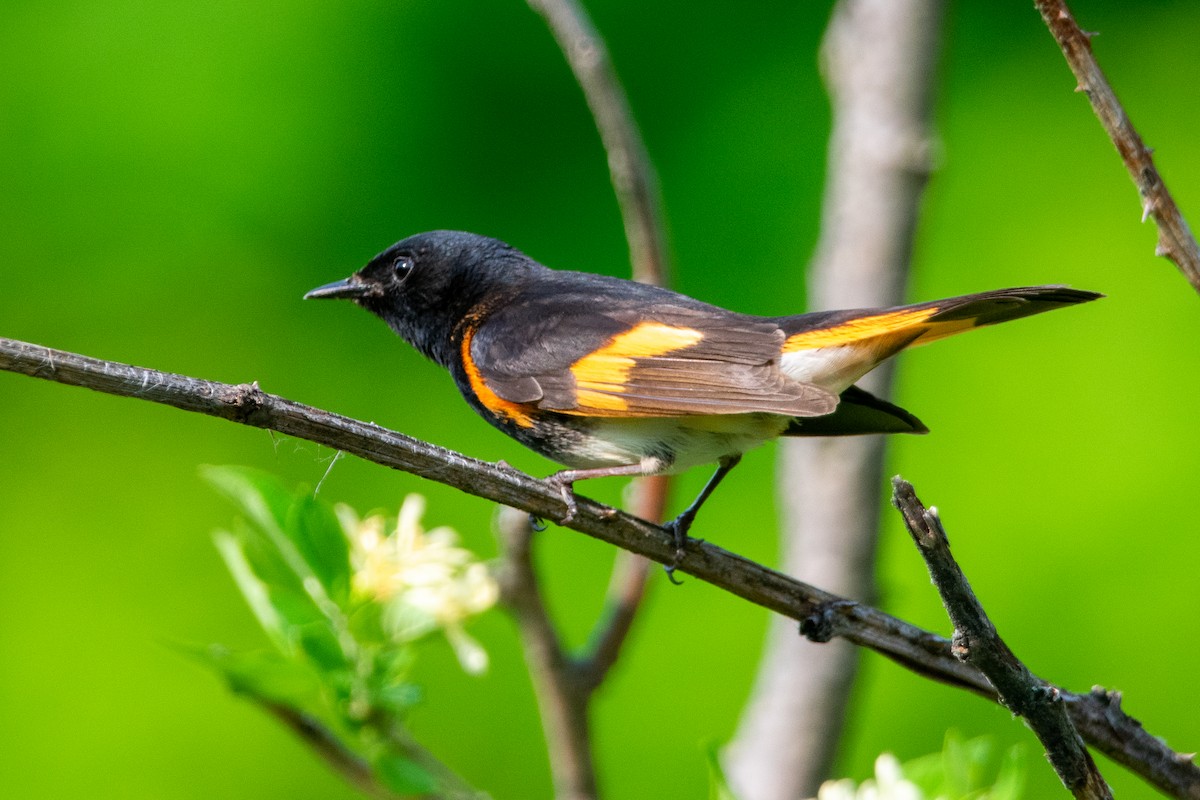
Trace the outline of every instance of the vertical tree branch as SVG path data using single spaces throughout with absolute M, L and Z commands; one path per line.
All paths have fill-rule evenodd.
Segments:
M 591 694 L 574 662 L 566 653 L 545 606 L 533 563 L 531 546 L 533 533 L 528 515 L 511 508 L 501 508 L 497 526 L 504 557 L 499 579 L 503 598 L 515 617 L 526 661 L 529 667 L 543 725 L 556 800 L 596 800 L 598 791 L 592 754 L 588 709 Z
M 820 242 L 810 272 L 809 304 L 812 310 L 895 305 L 903 301 L 921 195 L 931 169 L 933 88 L 943 4 L 940 0 L 842 0 L 835 8 L 822 48 L 824 71 L 834 107 Z M 841 641 L 821 646 L 797 637 L 793 625 L 775 617 L 754 690 L 726 756 L 728 774 L 735 789 L 746 800 L 779 800 L 814 795 L 834 756 L 857 663 L 857 651 Z M 783 568 L 787 573 L 818 580 L 842 595 L 871 599 L 880 508 L 878 488 L 882 480 L 883 436 L 788 441 L 782 445 L 779 490 L 783 505 Z M 892 373 L 886 364 L 864 381 L 865 388 L 886 396 Z
M 1035 0 L 1035 4 L 1063 53 L 1078 83 L 1077 90 L 1086 94 L 1099 121 L 1118 151 L 1141 197 L 1144 220 L 1152 216 L 1158 228 L 1156 255 L 1163 256 L 1174 262 L 1196 291 L 1200 291 L 1200 251 L 1195 238 L 1156 168 L 1150 150 L 1146 147 L 1101 69 L 1093 53 L 1090 40 L 1092 35 L 1080 29 L 1064 0 Z
M 632 626 L 645 593 L 646 583 L 653 565 L 648 559 L 621 550 L 617 555 L 603 613 L 594 630 L 584 657 L 590 681 L 597 687 L 615 663 Z M 650 476 L 634 481 L 634 497 L 631 503 L 631 513 L 643 519 L 657 523 L 663 519 L 669 484 L 668 476 Z

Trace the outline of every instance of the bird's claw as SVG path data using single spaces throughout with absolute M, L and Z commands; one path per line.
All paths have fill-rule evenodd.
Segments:
M 676 551 L 675 555 L 671 563 L 664 565 L 664 571 L 670 583 L 677 586 L 682 585 L 683 582 L 675 577 L 675 573 L 679 565 L 681 560 L 685 554 L 682 549 Z
M 530 512 L 529 517 L 529 524 L 531 529 L 535 532 L 541 532 L 546 530 L 547 526 L 544 520 L 540 517 Z
M 558 525 L 566 525 L 573 521 L 577 513 L 578 508 L 573 489 L 573 482 L 562 479 L 558 473 L 545 479 L 547 484 L 558 489 L 565 506 L 565 513 L 558 521 Z
M 692 520 L 682 515 L 662 526 L 670 535 L 675 548 L 674 555 L 670 563 L 664 565 L 664 570 L 670 582 L 675 585 L 681 585 L 682 581 L 675 578 L 675 572 L 686 555 L 686 548 L 689 542 L 700 544 L 704 540 L 691 539 L 688 535 Z

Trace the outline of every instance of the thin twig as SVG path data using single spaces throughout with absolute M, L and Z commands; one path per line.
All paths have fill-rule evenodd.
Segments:
M 617 659 L 643 597 L 650 560 L 622 549 L 618 552 L 605 609 L 593 633 L 593 641 L 581 654 L 572 655 L 564 648 L 543 599 L 532 555 L 533 531 L 528 514 L 510 507 L 501 507 L 497 528 L 504 556 L 498 576 L 505 605 L 513 612 L 532 679 L 546 737 L 556 799 L 563 800 L 588 800 L 599 796 L 592 754 L 589 713 L 590 700 Z M 640 496 L 632 505 L 654 511 L 652 503 L 657 499 L 661 516 L 662 491 L 657 487 L 639 482 Z
M 575 0 L 528 0 L 529 5 L 545 19 L 564 54 L 585 96 L 597 125 L 607 156 L 611 179 L 620 207 L 629 246 L 635 280 L 661 285 L 666 283 L 666 243 L 656 176 L 638 129 L 604 43 L 582 6 Z
M 821 44 L 822 75 L 831 97 L 832 116 L 819 243 L 808 273 L 809 310 L 894 306 L 903 303 L 923 191 L 933 167 L 932 103 L 944 0 L 844 0 L 836 4 Z M 773 618 L 753 690 L 724 758 L 731 786 L 744 800 L 783 800 L 814 795 L 833 764 L 857 667 L 859 652 L 845 643 L 822 648 L 797 637 L 786 620 Z M 823 585 L 843 595 L 869 600 L 873 597 L 885 436 L 792 439 L 780 443 L 778 477 L 783 571 L 805 579 L 819 576 Z M 890 394 L 892 362 L 886 362 L 859 383 L 884 398 Z
M 1155 166 L 1150 149 L 1146 147 L 1096 60 L 1090 41 L 1092 35 L 1080 29 L 1064 0 L 1035 0 L 1035 5 L 1061 49 L 1078 82 L 1077 90 L 1086 94 L 1099 121 L 1118 151 L 1141 197 L 1143 218 L 1153 217 L 1158 228 L 1156 255 L 1164 256 L 1176 264 L 1192 286 L 1200 293 L 1200 247 Z
M 348 750 L 341 742 L 316 720 L 288 706 L 260 701 L 259 705 L 290 729 L 315 752 L 337 773 L 353 786 L 368 796 L 382 800 L 398 800 L 398 796 L 394 794 L 379 782 L 369 765 L 356 754 Z
M 1083 800 L 1112 800 L 1112 794 L 1081 739 L 1056 688 L 1035 676 L 1015 655 L 1000 637 L 951 552 L 947 537 L 936 511 L 923 505 L 908 482 L 896 476 L 893 480 L 893 505 L 900 511 L 906 526 L 925 561 L 954 628 L 953 651 L 956 657 L 979 668 L 997 691 L 998 701 L 1015 714 L 1024 718 L 1045 748 L 1048 760 L 1064 784 L 1074 796 Z
M 251 696 L 256 703 L 283 723 L 308 745 L 339 774 L 364 794 L 378 800 L 402 800 L 407 797 L 416 800 L 487 800 L 487 795 L 472 788 L 426 749 L 399 731 L 387 731 L 388 744 L 435 779 L 436 787 L 434 792 L 400 794 L 393 791 L 381 782 L 368 763 L 349 749 L 318 720 L 287 706 Z
M 111 362 L 0 337 L 0 369 L 113 394 L 147 400 L 305 439 L 383 465 L 458 488 L 462 491 L 548 519 L 559 518 L 566 511 L 558 488 L 504 465 L 487 463 L 386 429 L 263 392 L 254 384 L 231 385 Z M 839 637 L 871 649 L 922 675 L 994 700 L 995 692 L 978 669 L 955 659 L 950 641 L 872 608 L 806 584 L 711 544 L 689 543 L 678 569 L 759 606 L 799 621 L 803 635 L 819 642 Z M 1200 770 L 1188 755 L 1176 753 L 1122 711 L 1109 695 L 1059 692 L 1084 740 L 1170 796 L 1187 800 L 1200 800 Z M 576 516 L 566 527 L 665 564 L 674 562 L 678 555 L 671 535 L 665 529 L 579 496 Z
M 632 627 L 645 593 L 646 583 L 652 563 L 640 556 L 621 551 L 617 556 L 606 599 L 604 612 L 593 632 L 588 646 L 579 659 L 579 664 L 593 690 L 602 682 L 616 661 Z M 635 496 L 630 510 L 634 516 L 653 522 L 660 522 L 663 518 L 669 478 L 665 476 L 647 476 L 634 483 Z
M 497 527 L 504 555 L 499 577 L 503 599 L 515 618 L 534 687 L 546 740 L 555 796 L 559 800 L 594 800 L 598 794 L 591 744 L 588 705 L 592 691 L 572 658 L 567 655 L 544 602 L 532 555 L 533 531 L 528 514 L 505 506 L 500 512 Z

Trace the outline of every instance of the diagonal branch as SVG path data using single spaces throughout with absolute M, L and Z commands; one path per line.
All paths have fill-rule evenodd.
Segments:
M 1090 39 L 1092 35 L 1081 30 L 1064 0 L 1035 0 L 1036 6 L 1061 49 L 1078 83 L 1077 90 L 1086 94 L 1099 121 L 1118 151 L 1142 199 L 1143 219 L 1152 216 L 1158 228 L 1157 255 L 1166 257 L 1176 265 L 1195 289 L 1200 292 L 1200 247 L 1155 166 L 1150 149 L 1146 147 L 1100 67 L 1092 50 Z
M 366 796 L 383 800 L 399 800 L 397 796 L 379 782 L 369 764 L 348 749 L 318 721 L 288 706 L 256 698 L 263 708 L 281 722 L 319 755 L 333 770 Z
M 310 747 L 335 771 L 366 796 L 382 800 L 487 800 L 487 795 L 473 789 L 429 752 L 406 735 L 398 731 L 388 732 L 388 745 L 432 776 L 437 784 L 436 797 L 427 793 L 402 795 L 382 783 L 370 765 L 355 753 L 349 750 L 318 720 L 288 706 L 273 702 L 263 697 L 253 695 L 249 698 L 285 725 Z
M 656 177 L 635 121 L 603 41 L 582 6 L 575 0 L 528 0 L 529 5 L 545 19 L 564 54 L 584 94 L 598 128 L 607 156 L 611 179 L 620 207 L 630 251 L 634 279 L 658 285 L 666 284 L 666 243 Z
M 0 370 L 155 402 L 301 438 L 387 466 L 456 487 L 463 491 L 552 520 L 566 511 L 558 489 L 507 466 L 480 461 L 383 428 L 266 393 L 254 384 L 230 385 L 97 359 L 0 337 Z M 708 543 L 689 544 L 678 569 L 750 602 L 800 622 L 801 633 L 813 641 L 828 641 L 836 636 L 872 650 L 924 676 L 996 701 L 996 693 L 979 670 L 954 658 L 950 641 L 872 608 L 796 580 Z M 1058 690 L 1084 740 L 1171 797 L 1200 800 L 1200 771 L 1190 756 L 1174 752 L 1121 710 L 1117 697 L 1098 691 L 1082 695 Z M 660 527 L 579 496 L 577 514 L 567 527 L 666 565 L 677 558 L 672 536 Z
M 1112 800 L 1112 794 L 1083 743 L 1056 688 L 1034 676 L 1001 639 L 952 554 L 945 531 L 935 510 L 925 508 L 908 482 L 896 477 L 893 481 L 893 503 L 903 516 L 906 526 L 926 563 L 955 629 L 952 648 L 956 657 L 979 668 L 997 690 L 999 702 L 1015 714 L 1024 718 L 1045 748 L 1048 759 L 1065 786 L 1078 798 L 1085 800 Z

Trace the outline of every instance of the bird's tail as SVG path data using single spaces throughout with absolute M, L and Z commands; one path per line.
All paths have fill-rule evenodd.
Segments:
M 857 309 L 815 313 L 781 318 L 777 321 L 787 336 L 783 349 L 784 354 L 826 347 L 855 344 L 874 339 L 894 346 L 878 348 L 895 352 L 906 347 L 922 344 L 974 328 L 1029 316 L 1051 310 L 1094 300 L 1104 296 L 1098 293 L 1059 286 L 1037 286 L 996 290 L 911 305 L 879 309 Z

